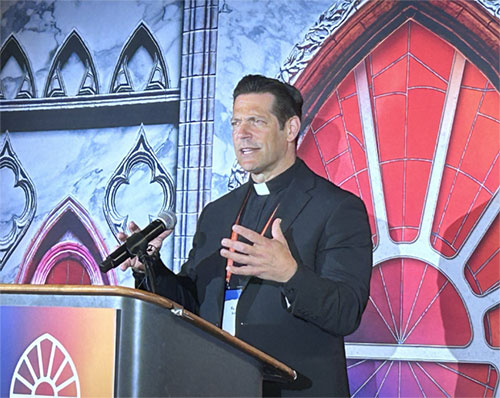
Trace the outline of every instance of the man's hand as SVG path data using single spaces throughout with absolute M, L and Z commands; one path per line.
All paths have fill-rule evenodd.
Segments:
M 174 230 L 166 230 L 157 237 L 149 242 L 147 250 L 148 254 L 152 254 L 159 251 L 162 246 L 163 240 L 171 234 Z M 124 271 L 125 270 L 130 267 L 140 272 L 144 272 L 145 270 L 144 264 L 140 262 L 136 255 L 135 257 L 128 259 L 121 264 L 120 265 L 120 269 Z M 128 225 L 128 228 L 131 234 L 142 231 L 132 220 Z M 126 241 L 129 235 L 128 235 L 123 232 L 119 232 L 117 235 L 118 239 L 122 242 Z
M 247 244 L 239 241 L 226 238 L 221 241 L 223 248 L 220 253 L 223 257 L 231 259 L 236 263 L 245 264 L 244 266 L 238 267 L 232 265 L 228 266 L 228 271 L 233 274 L 242 275 L 250 275 L 258 277 L 262 279 L 280 282 L 287 282 L 295 273 L 297 269 L 297 264 L 291 253 L 287 242 L 281 230 L 281 219 L 275 219 L 272 225 L 272 239 L 262 236 L 256 232 L 239 225 L 233 225 L 233 231 L 250 241 L 254 244 Z

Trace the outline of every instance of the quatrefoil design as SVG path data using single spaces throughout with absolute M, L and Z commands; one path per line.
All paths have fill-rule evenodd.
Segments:
M 25 197 L 25 204 L 21 215 L 12 214 L 11 219 L 12 227 L 6 235 L 0 237 L 0 270 L 3 269 L 4 265 L 27 231 L 35 215 L 37 204 L 35 187 L 33 183 L 17 157 L 12 147 L 9 136 L 8 131 L 0 153 L 0 169 L 4 168 L 8 168 L 13 172 L 15 179 L 14 188 L 19 187 L 23 190 Z
M 173 180 L 169 174 L 164 168 L 157 157 L 153 149 L 147 141 L 143 125 L 141 125 L 136 143 L 127 154 L 113 174 L 106 187 L 104 202 L 104 214 L 107 222 L 115 237 L 119 231 L 125 231 L 128 218 L 128 215 L 121 215 L 118 211 L 116 205 L 116 196 L 119 188 L 124 184 L 129 184 L 131 171 L 134 166 L 140 163 L 145 163 L 151 172 L 151 183 L 158 183 L 162 189 L 163 193 L 163 202 L 160 211 L 161 213 L 174 207 L 174 195 L 175 191 L 174 187 Z

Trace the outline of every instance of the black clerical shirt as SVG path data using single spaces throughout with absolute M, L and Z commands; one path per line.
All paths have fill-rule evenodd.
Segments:
M 255 183 L 250 177 L 250 182 L 248 198 L 242 212 L 241 219 L 239 224 L 260 234 L 274 211 L 280 203 L 283 197 L 287 194 L 287 190 L 294 178 L 297 165 L 296 161 L 292 166 L 279 175 L 265 183 L 270 194 L 264 195 L 259 195 L 255 188 Z M 230 288 L 236 288 L 243 285 L 243 281 L 247 278 L 236 275 L 232 275 L 230 281 Z M 264 235 L 269 238 L 272 237 L 271 231 L 271 227 L 273 220 L 271 222 Z M 238 236 L 238 240 L 249 243 L 245 238 Z

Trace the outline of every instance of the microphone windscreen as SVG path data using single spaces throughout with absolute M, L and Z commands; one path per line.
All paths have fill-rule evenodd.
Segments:
M 175 227 L 177 220 L 177 218 L 175 214 L 172 210 L 166 210 L 168 211 L 161 212 L 159 213 L 157 218 L 162 221 L 164 225 L 167 230 L 171 230 Z

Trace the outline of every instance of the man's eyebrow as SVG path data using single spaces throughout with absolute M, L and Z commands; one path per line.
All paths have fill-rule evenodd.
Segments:
M 256 113 L 251 113 L 246 115 L 238 116 L 233 116 L 233 118 L 241 119 L 258 118 L 265 118 L 266 116 L 267 115 L 260 113 L 258 113 L 254 112 Z

